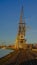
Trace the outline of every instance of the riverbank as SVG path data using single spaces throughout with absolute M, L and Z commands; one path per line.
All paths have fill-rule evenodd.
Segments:
M 22 63 L 32 60 L 37 60 L 37 52 L 35 52 L 31 50 L 25 50 L 21 49 L 23 50 L 16 50 L 5 56 L 1 58 L 0 59 L 0 64 L 3 65 L 21 65 L 19 64 L 23 65 L 20 63 Z M 35 65 L 36 65 L 36 64 L 35 63 Z

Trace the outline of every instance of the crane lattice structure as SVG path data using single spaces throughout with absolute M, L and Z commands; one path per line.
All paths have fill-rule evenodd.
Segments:
M 19 25 L 18 32 L 16 40 L 16 45 L 15 43 L 16 48 L 20 48 L 24 46 L 22 45 L 26 43 L 25 35 L 26 31 L 26 25 L 24 20 L 23 19 L 23 5 L 22 8 L 21 12 Z

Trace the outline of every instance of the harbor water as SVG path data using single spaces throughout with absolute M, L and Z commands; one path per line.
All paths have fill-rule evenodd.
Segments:
M 13 50 L 1 49 L 0 50 L 0 58 L 1 58 L 10 53 L 11 52 L 13 52 Z

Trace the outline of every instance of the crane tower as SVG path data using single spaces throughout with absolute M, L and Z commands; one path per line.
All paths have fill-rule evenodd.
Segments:
M 16 44 L 16 48 L 21 48 L 21 45 L 23 48 L 23 44 L 27 43 L 26 42 L 25 35 L 26 31 L 26 27 L 25 20 L 23 18 L 23 5 L 22 8 L 20 18 L 18 30 L 17 39 L 15 40 L 17 40 Z

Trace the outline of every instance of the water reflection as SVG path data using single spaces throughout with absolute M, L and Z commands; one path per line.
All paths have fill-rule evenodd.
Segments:
M 11 52 L 13 52 L 13 50 L 10 50 L 0 49 L 0 58 L 10 53 Z

